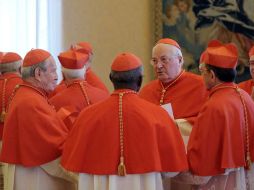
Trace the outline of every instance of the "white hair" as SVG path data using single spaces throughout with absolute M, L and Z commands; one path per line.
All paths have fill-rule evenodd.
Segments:
M 178 56 L 182 58 L 181 61 L 182 66 L 184 62 L 184 61 L 182 53 L 180 49 L 173 45 L 161 43 L 157 44 L 153 47 L 152 52 L 153 52 L 156 47 L 160 45 L 161 47 L 161 45 L 165 47 L 169 47 L 170 49 L 171 51 L 172 49 L 173 55 Z
M 69 69 L 62 67 L 62 73 L 63 73 L 65 78 L 68 79 L 83 78 L 85 77 L 86 71 L 86 67 L 84 67 L 80 69 Z
M 19 60 L 17 61 L 8 63 L 4 63 L 0 64 L 0 72 L 3 73 L 14 72 L 18 72 L 20 67 L 21 67 L 22 61 L 23 60 Z

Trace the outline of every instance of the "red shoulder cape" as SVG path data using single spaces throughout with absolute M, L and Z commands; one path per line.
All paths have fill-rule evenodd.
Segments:
M 218 175 L 224 173 L 226 168 L 236 168 L 245 166 L 245 146 L 246 142 L 244 136 L 244 120 L 243 107 L 238 93 L 232 88 L 214 88 L 210 93 L 210 98 L 203 107 L 198 116 L 195 124 L 192 130 L 188 144 L 188 158 L 190 169 L 194 174 L 202 176 L 209 176 Z M 249 126 L 250 147 L 252 162 L 254 159 L 254 119 L 253 115 L 254 111 L 254 103 L 246 92 L 241 91 L 247 107 Z M 232 83 L 220 85 L 220 87 L 226 86 L 233 86 Z
M 20 164 L 24 166 L 37 166 L 46 163 L 55 159 L 61 155 L 63 143 L 64 143 L 68 132 L 62 121 L 56 116 L 56 113 L 52 106 L 50 106 L 45 98 L 35 90 L 31 88 L 22 86 L 17 91 L 10 105 L 5 123 L 5 127 L 3 137 L 2 151 L 0 157 L 0 161 L 13 164 Z
M 124 153 L 126 169 L 128 174 L 134 174 L 158 171 L 173 172 L 186 170 L 188 169 L 183 141 L 177 128 L 166 112 L 161 108 L 146 101 L 141 99 L 136 94 L 125 94 L 123 98 L 124 141 Z M 118 95 L 112 95 L 109 98 L 86 109 L 81 112 L 65 145 L 62 157 L 61 165 L 68 170 L 81 173 L 86 173 L 102 175 L 106 175 L 117 174 L 117 168 L 119 163 L 120 149 L 119 142 Z
M 55 107 L 57 111 L 58 111 L 61 107 L 72 106 L 76 108 L 76 110 L 80 111 L 86 107 L 88 106 L 88 104 L 80 86 L 78 83 L 82 81 L 84 89 L 90 104 L 93 104 L 109 97 L 109 94 L 104 91 L 89 84 L 86 81 L 82 80 L 75 80 L 68 84 L 66 89 L 62 90 L 61 93 L 57 94 L 49 100 Z
M 202 106 L 205 102 L 208 94 L 206 90 L 205 86 L 201 77 L 192 73 L 184 72 L 180 78 L 175 82 L 173 80 L 172 85 L 167 90 L 164 97 L 164 104 L 171 103 L 175 119 L 179 119 L 183 118 L 189 120 L 191 123 L 198 114 Z M 154 80 L 146 85 L 142 88 L 139 94 L 140 97 L 159 106 L 160 102 L 162 92 L 162 88 L 161 84 L 159 80 Z

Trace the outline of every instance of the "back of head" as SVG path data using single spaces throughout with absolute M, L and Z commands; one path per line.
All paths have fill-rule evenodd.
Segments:
M 123 88 L 131 89 L 137 91 L 138 91 L 140 87 L 142 82 L 143 70 L 142 62 L 141 61 L 138 57 L 131 53 L 122 53 L 117 56 L 113 61 L 111 68 L 110 78 L 112 82 L 114 85 L 115 89 L 125 89 Z
M 51 55 L 48 51 L 40 49 L 31 49 L 26 55 L 23 61 L 22 70 L 22 78 L 24 79 L 32 77 L 34 77 L 34 71 L 36 67 L 40 67 L 41 69 L 45 71 L 46 70 L 45 63 L 46 60 L 51 57 Z
M 65 78 L 68 79 L 84 78 L 86 70 L 86 66 L 89 57 L 88 54 L 80 53 L 74 50 L 68 50 L 70 51 L 63 52 L 59 54 L 58 58 L 62 66 L 62 71 L 64 75 Z
M 3 75 L 3 73 L 16 72 L 21 72 L 19 71 L 22 63 L 22 59 L 21 56 L 16 53 L 12 52 L 6 52 L 8 53 L 3 53 L 1 58 L 0 65 L 0 71 Z
M 213 40 L 209 42 L 207 49 L 203 53 L 201 57 L 201 64 L 206 64 L 207 69 L 213 70 L 215 74 L 218 79 L 224 82 L 233 82 L 236 76 L 236 68 L 238 60 L 238 52 L 237 48 L 234 43 L 223 44 L 219 41 L 217 40 Z

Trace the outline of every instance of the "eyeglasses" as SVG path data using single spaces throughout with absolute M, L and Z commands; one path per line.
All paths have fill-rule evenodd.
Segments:
M 166 65 L 170 63 L 171 61 L 172 63 L 172 61 L 176 56 L 177 58 L 176 54 L 175 56 L 169 57 L 164 56 L 159 58 L 160 59 L 154 58 L 152 58 L 150 62 L 151 64 L 151 65 L 155 66 L 158 65 L 159 62 L 164 65 Z

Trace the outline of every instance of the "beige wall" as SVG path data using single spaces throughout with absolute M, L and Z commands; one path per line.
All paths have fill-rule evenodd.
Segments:
M 146 0 L 126 0 L 122 1 L 116 0 L 102 0 L 98 1 L 94 0 L 63 0 L 62 4 L 63 10 L 62 15 L 63 19 L 62 23 L 63 31 L 62 35 L 63 41 L 63 49 L 69 48 L 70 44 L 80 41 L 87 41 L 91 43 L 94 49 L 94 59 L 92 67 L 93 69 L 105 83 L 110 90 L 113 89 L 108 77 L 111 62 L 116 55 L 121 52 L 126 51 L 132 52 L 141 58 L 145 66 L 145 75 L 143 84 L 150 80 L 152 71 L 149 63 L 152 45 L 153 45 L 153 2 Z

